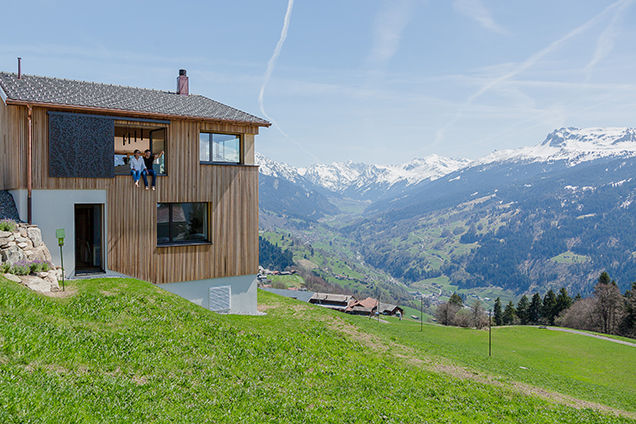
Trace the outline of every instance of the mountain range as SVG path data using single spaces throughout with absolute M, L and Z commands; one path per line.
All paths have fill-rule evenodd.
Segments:
M 381 165 L 346 162 L 314 165 L 306 168 L 296 168 L 257 155 L 261 176 L 261 208 L 265 216 L 294 217 L 295 223 L 279 219 L 275 225 L 290 231 L 299 221 L 325 223 L 357 244 L 358 260 L 383 271 L 410 288 L 424 291 L 442 289 L 473 290 L 477 288 L 496 287 L 516 293 L 564 285 L 574 291 L 586 293 L 597 273 L 607 269 L 623 289 L 636 278 L 636 130 L 628 128 L 561 128 L 552 132 L 541 142 L 533 146 L 493 152 L 477 160 L 453 159 L 434 155 L 396 165 Z

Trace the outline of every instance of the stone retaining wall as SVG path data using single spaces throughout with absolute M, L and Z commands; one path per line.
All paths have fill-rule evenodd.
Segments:
M 50 252 L 46 245 L 43 243 L 40 229 L 36 226 L 22 223 L 16 223 L 16 228 L 12 231 L 0 231 L 0 264 L 18 265 L 25 263 L 31 263 L 36 261 L 50 264 L 51 269 L 46 272 L 38 272 L 34 275 L 29 275 L 21 276 L 10 274 L 3 274 L 8 279 L 23 284 L 36 291 L 44 292 L 59 291 L 58 281 L 62 278 L 62 273 L 61 269 L 57 269 L 52 265 Z

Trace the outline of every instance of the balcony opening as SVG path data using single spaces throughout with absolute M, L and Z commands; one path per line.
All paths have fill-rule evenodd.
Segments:
M 156 175 L 166 175 L 166 166 L 167 126 L 144 122 L 126 121 L 115 121 L 114 136 L 114 171 L 115 175 L 130 175 L 130 170 L 129 159 L 133 154 L 135 150 L 139 150 L 143 153 L 148 149 L 151 151 L 155 158 L 153 166 Z M 160 156 L 161 152 L 165 153 Z

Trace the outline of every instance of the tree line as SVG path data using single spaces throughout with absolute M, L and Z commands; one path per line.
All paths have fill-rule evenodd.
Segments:
M 263 237 L 259 236 L 259 264 L 265 268 L 282 271 L 294 264 L 293 259 L 293 253 L 288 249 L 282 249 L 277 245 L 273 244 Z
M 534 293 L 530 299 L 526 294 L 522 296 L 516 305 L 511 301 L 503 308 L 500 298 L 496 298 L 493 310 L 492 325 L 553 325 L 619 335 L 636 338 L 636 283 L 632 283 L 631 288 L 622 295 L 615 281 L 611 279 L 607 272 L 602 272 L 595 286 L 592 296 L 584 298 L 578 295 L 572 299 L 565 288 L 561 288 L 557 293 L 549 289 L 542 298 L 539 293 Z M 480 300 L 475 301 L 470 308 L 465 308 L 461 297 L 454 293 L 448 302 L 440 304 L 437 309 L 436 317 L 439 324 L 481 328 L 489 323 Z

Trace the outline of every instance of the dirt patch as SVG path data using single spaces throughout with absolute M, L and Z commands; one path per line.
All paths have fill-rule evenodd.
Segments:
M 60 290 L 56 292 L 51 292 L 41 293 L 48 297 L 57 298 L 65 298 L 75 296 L 79 290 L 75 287 L 66 287 L 64 291 Z
M 282 306 L 280 303 L 274 303 L 266 304 L 258 303 L 257 306 L 257 310 L 260 312 L 264 312 L 271 309 L 276 309 Z

